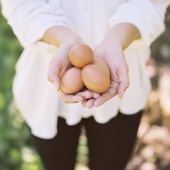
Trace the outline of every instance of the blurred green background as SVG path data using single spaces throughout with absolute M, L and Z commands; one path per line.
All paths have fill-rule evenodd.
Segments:
M 148 73 L 151 78 L 153 86 L 153 89 L 148 101 L 146 108 L 146 112 L 141 123 L 136 147 L 134 151 L 134 154 L 129 163 L 127 169 L 132 170 L 170 170 L 170 95 L 170 18 L 167 12 L 166 23 L 167 27 L 165 33 L 158 38 L 152 45 L 152 55 L 151 60 L 148 61 L 147 68 Z M 7 24 L 0 11 L 0 170 L 42 170 L 41 162 L 32 144 L 29 136 L 30 132 L 14 105 L 12 91 L 12 84 L 15 73 L 15 64 L 22 51 L 22 48 L 13 33 L 11 29 Z M 77 163 L 86 165 L 88 159 L 87 156 L 88 150 L 86 146 L 86 136 L 82 133 L 78 150 Z M 78 166 L 80 170 L 83 166 Z
M 41 169 L 40 161 L 37 155 L 32 146 L 29 136 L 29 131 L 23 120 L 20 115 L 17 111 L 13 102 L 12 89 L 12 84 L 15 72 L 15 65 L 18 58 L 21 53 L 22 48 L 18 42 L 11 29 L 7 24 L 6 20 L 5 20 L 0 13 L 0 170 L 37 170 Z

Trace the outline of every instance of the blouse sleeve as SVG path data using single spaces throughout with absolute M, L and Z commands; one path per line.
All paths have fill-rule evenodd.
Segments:
M 47 2 L 46 0 L 12 0 L 14 1 L 8 0 L 1 0 L 2 12 L 2 13 L 7 20 L 9 25 L 12 27 L 14 33 L 17 37 L 23 47 L 29 46 L 32 43 L 41 39 L 46 30 L 52 26 L 56 25 L 63 26 L 69 26 L 70 22 L 60 7 L 59 1 L 57 0 L 56 0 L 55 4 L 51 2 Z
M 110 18 L 109 23 L 110 27 L 113 27 L 115 24 L 125 22 L 130 23 L 136 26 L 140 32 L 141 36 L 141 38 L 145 43 L 148 46 L 158 37 L 164 32 L 165 28 L 165 24 L 164 22 L 166 10 L 169 4 L 170 4 L 170 0 L 128 0 L 120 6 L 114 15 Z

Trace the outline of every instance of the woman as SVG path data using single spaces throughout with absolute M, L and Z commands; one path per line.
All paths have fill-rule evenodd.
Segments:
M 76 151 L 81 128 L 85 128 L 88 140 L 89 154 L 89 166 L 91 170 L 123 170 L 128 162 L 134 145 L 139 124 L 150 90 L 150 82 L 145 71 L 145 66 L 150 54 L 150 44 L 165 30 L 164 20 L 166 9 L 169 4 L 169 0 L 119 0 L 115 1 L 109 0 L 79 0 L 75 1 L 63 0 L 16 0 L 12 2 L 8 0 L 1 0 L 3 12 L 18 39 L 23 46 L 24 50 L 16 66 L 16 74 L 13 89 L 16 105 L 31 129 L 32 136 L 43 163 L 46 170 L 73 170 L 75 165 Z M 86 90 L 73 95 L 66 95 L 60 88 L 60 80 L 70 66 L 68 55 L 71 47 L 81 43 L 87 44 L 93 49 L 94 57 L 102 58 L 108 64 L 111 74 L 111 83 L 109 88 L 104 94 L 99 94 Z

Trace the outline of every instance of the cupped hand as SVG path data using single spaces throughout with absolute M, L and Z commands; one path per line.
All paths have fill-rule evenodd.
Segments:
M 99 94 L 97 93 L 92 92 L 86 89 L 79 92 L 75 94 L 67 94 L 62 91 L 61 86 L 61 82 L 62 78 L 67 70 L 72 67 L 71 63 L 70 63 L 68 55 L 71 48 L 72 47 L 78 43 L 74 43 L 74 44 L 65 45 L 61 46 L 57 52 L 57 53 L 51 60 L 49 66 L 48 76 L 48 80 L 51 82 L 61 98 L 65 103 L 74 103 L 81 102 L 81 101 L 93 98 L 95 98 L 95 99 L 99 97 Z
M 97 107 L 101 105 L 118 94 L 119 98 L 122 98 L 125 92 L 129 85 L 128 68 L 123 51 L 121 48 L 112 46 L 112 44 L 104 43 L 99 44 L 94 50 L 94 57 L 97 57 L 103 59 L 108 65 L 110 69 L 110 80 L 111 80 L 109 89 L 98 97 L 97 99 L 93 98 L 87 99 L 82 102 L 82 106 L 90 108 L 94 106 Z
M 49 64 L 48 76 L 48 80 L 53 84 L 57 91 L 60 90 L 60 86 L 61 80 L 66 71 L 71 67 L 71 64 L 68 58 L 68 55 L 70 48 L 69 46 L 63 46 L 59 48 L 56 54 L 51 60 Z

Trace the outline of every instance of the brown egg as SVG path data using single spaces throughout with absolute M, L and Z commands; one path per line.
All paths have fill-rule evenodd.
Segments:
M 104 61 L 102 62 L 103 61 L 98 62 L 98 64 L 95 62 L 98 60 L 95 60 L 94 63 L 87 65 L 82 69 L 82 78 L 83 82 L 88 89 L 94 92 L 101 93 L 107 91 L 110 85 L 110 74 L 109 69 L 107 65 Z
M 80 44 L 73 46 L 70 51 L 69 54 L 69 59 L 73 66 L 74 65 L 75 67 L 82 68 L 86 65 L 89 64 L 91 64 L 93 60 L 93 52 L 92 50 L 88 45 L 84 44 Z
M 82 70 L 79 68 L 73 67 L 69 69 L 64 75 L 61 82 L 61 88 L 63 91 L 64 92 L 67 94 L 73 94 L 79 92 L 84 86 L 82 79 Z
M 104 70 L 109 76 L 110 78 L 110 70 L 106 62 L 103 60 L 99 58 L 94 58 L 92 63 L 98 65 L 102 70 L 103 68 L 103 72 Z

